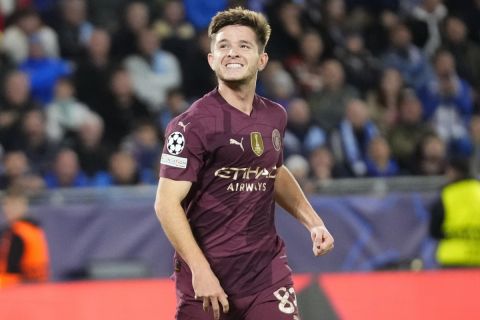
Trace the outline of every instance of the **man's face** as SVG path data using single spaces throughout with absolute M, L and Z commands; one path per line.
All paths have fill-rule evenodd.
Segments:
M 216 34 L 211 47 L 211 51 L 208 55 L 208 61 L 212 69 L 216 74 L 220 81 L 240 83 L 247 83 L 256 77 L 257 72 L 264 69 L 268 61 L 268 57 L 266 53 L 262 52 L 256 40 L 256 36 L 252 29 L 248 27 L 239 25 L 231 25 L 223 28 Z
M 23 197 L 17 196 L 8 196 L 3 199 L 2 205 L 2 209 L 6 219 L 10 222 L 12 222 L 22 217 L 27 213 L 28 209 L 28 204 L 27 200 Z

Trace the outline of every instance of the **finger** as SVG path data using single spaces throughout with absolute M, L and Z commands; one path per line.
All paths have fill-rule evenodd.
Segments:
M 223 313 L 228 313 L 229 309 L 229 303 L 227 299 L 227 296 L 225 295 L 220 297 L 219 298 L 220 304 L 222 305 Z
M 209 298 L 208 297 L 204 297 L 203 300 L 203 309 L 205 312 L 208 311 L 210 304 Z
M 219 320 L 220 316 L 219 304 L 218 301 L 217 297 L 211 297 L 210 300 L 213 312 L 214 318 L 214 320 Z
M 319 250 L 318 255 L 320 256 L 325 254 L 331 251 L 334 247 L 333 243 L 327 248 Z
M 323 241 L 320 245 L 320 249 L 325 250 L 326 250 L 332 247 L 333 245 L 333 239 L 330 237 L 329 237 L 324 240 L 326 241 Z
M 327 238 L 322 244 L 318 245 L 314 244 L 313 249 L 314 255 L 317 256 L 327 253 L 332 250 L 334 246 L 332 238 Z
M 318 237 L 314 240 L 313 245 L 313 251 L 315 255 L 317 255 L 325 248 L 322 245 L 322 237 Z

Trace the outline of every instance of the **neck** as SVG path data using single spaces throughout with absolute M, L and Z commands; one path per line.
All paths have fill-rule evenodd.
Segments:
M 250 115 L 253 109 L 253 101 L 255 93 L 255 87 L 256 79 L 254 79 L 248 83 L 229 83 L 219 80 L 218 90 L 220 94 L 229 104 L 245 114 Z
M 375 161 L 378 167 L 379 168 L 383 170 L 384 169 L 386 169 L 389 163 L 389 159 L 387 159 L 381 158 L 383 159 L 378 159 Z
M 100 55 L 91 55 L 91 57 L 92 61 L 95 65 L 100 66 L 106 65 L 108 61 L 108 57 Z

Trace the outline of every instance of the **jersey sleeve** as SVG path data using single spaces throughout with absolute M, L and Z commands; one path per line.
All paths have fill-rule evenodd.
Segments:
M 160 161 L 160 177 L 168 178 L 174 180 L 196 182 L 199 173 L 204 164 L 206 151 L 205 134 L 202 127 L 192 119 L 184 118 L 174 118 L 167 127 L 165 134 L 165 142 Z

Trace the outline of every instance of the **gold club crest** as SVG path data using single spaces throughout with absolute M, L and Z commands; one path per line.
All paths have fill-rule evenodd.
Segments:
M 264 150 L 264 145 L 262 137 L 260 132 L 251 132 L 250 134 L 251 146 L 253 151 L 257 156 L 261 156 L 263 154 Z

